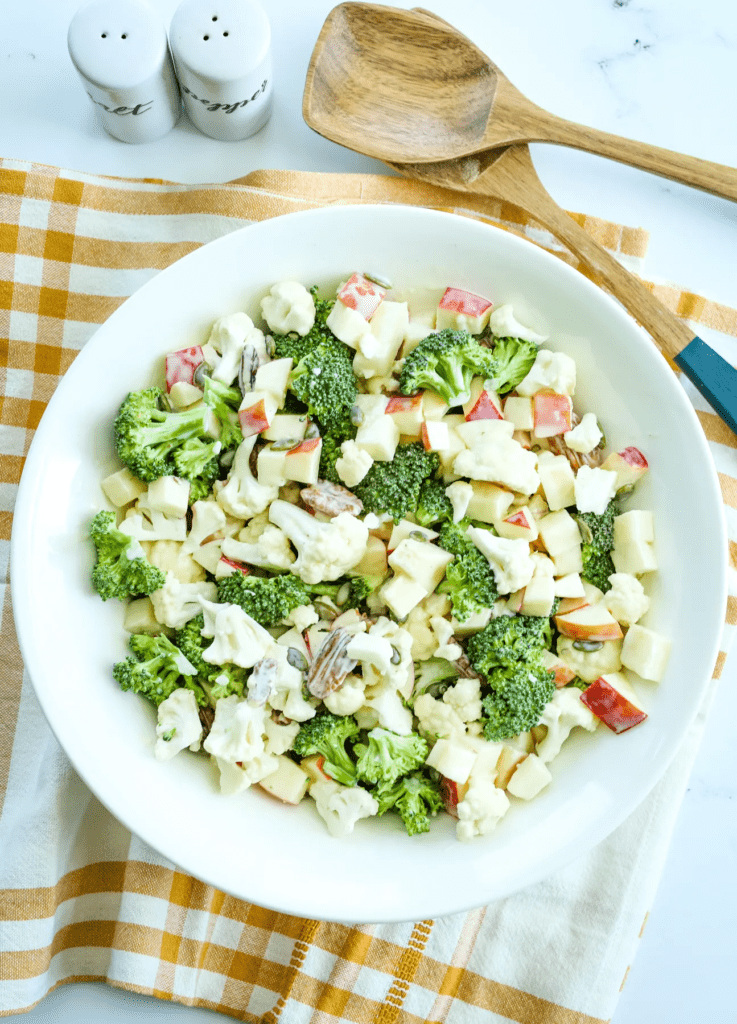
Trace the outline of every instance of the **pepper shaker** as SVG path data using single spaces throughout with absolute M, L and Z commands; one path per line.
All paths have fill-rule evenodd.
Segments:
M 175 12 L 170 27 L 169 39 L 184 106 L 193 124 L 204 134 L 222 141 L 237 141 L 253 135 L 269 120 L 273 93 L 272 86 L 271 33 L 267 14 L 256 0 L 183 0 Z
M 168 46 L 165 26 L 157 11 L 142 0 L 93 0 L 76 11 L 68 31 L 68 45 L 70 56 L 106 131 L 119 140 L 131 143 L 149 142 L 166 134 L 176 123 L 181 109 L 179 92 Z

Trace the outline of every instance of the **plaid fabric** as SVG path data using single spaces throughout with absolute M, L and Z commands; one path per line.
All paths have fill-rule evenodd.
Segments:
M 0 162 L 0 561 L 3 583 L 0 607 L 0 1015 L 26 1010 L 58 984 L 91 979 L 265 1024 L 325 1024 L 336 1021 L 411 1024 L 415 1022 L 553 1024 L 595 1024 L 610 1018 L 655 889 L 708 708 L 709 696 L 673 765 L 647 800 L 605 843 L 544 883 L 488 907 L 441 920 L 391 925 L 351 926 L 292 918 L 235 899 L 179 872 L 114 820 L 77 778 L 46 725 L 21 662 L 9 603 L 8 554 L 15 492 L 32 435 L 58 381 L 98 325 L 132 292 L 161 269 L 205 242 L 247 224 L 297 209 L 333 203 L 414 203 L 479 217 L 525 235 L 575 265 L 576 261 L 516 208 L 419 184 L 380 176 L 258 172 L 234 184 L 199 186 L 98 177 L 5 160 Z M 728 356 L 737 336 L 737 312 L 670 285 L 652 285 L 668 307 L 700 325 L 700 334 Z M 737 541 L 737 440 L 685 382 L 712 449 L 722 483 L 734 559 Z M 647 246 L 647 233 L 579 215 L 582 225 L 633 269 L 640 270 Z M 715 680 L 720 673 L 737 619 L 737 586 L 731 572 L 728 614 Z

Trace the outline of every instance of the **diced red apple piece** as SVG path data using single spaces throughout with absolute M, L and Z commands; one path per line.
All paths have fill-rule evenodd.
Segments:
M 417 539 L 423 538 L 428 541 L 436 540 L 439 535 L 438 533 L 420 525 L 405 519 L 394 525 L 393 525 L 388 543 L 388 549 L 389 553 L 396 549 L 401 541 L 409 537 L 413 536 Z
M 441 797 L 446 811 L 456 819 L 458 816 L 457 806 L 464 798 L 470 786 L 469 782 L 460 783 L 441 775 L 439 785 Z
M 504 418 L 514 424 L 515 430 L 524 431 L 532 431 L 534 424 L 532 398 L 524 396 L 510 396 L 505 401 L 503 407 Z
M 386 292 L 385 288 L 369 280 L 361 274 L 355 272 L 338 291 L 337 297 L 346 307 L 356 310 L 367 322 L 375 312 L 382 301 Z
M 589 602 L 585 595 L 581 597 L 562 598 L 558 607 L 558 614 L 565 615 L 573 611 L 581 608 L 587 606 Z
M 260 433 L 270 426 L 276 414 L 277 403 L 273 396 L 266 392 L 257 392 L 253 391 L 245 395 L 238 413 L 238 418 L 244 438 Z
M 522 615 L 541 616 L 548 617 L 551 613 L 555 599 L 553 578 L 548 575 L 533 576 L 524 589 L 524 594 L 520 610 Z
M 426 451 L 446 451 L 450 446 L 449 433 L 449 429 L 447 424 L 441 421 L 423 421 L 421 428 L 421 437 L 423 445 Z
M 486 298 L 459 288 L 448 287 L 443 295 L 438 306 L 436 321 L 437 330 L 441 330 L 446 328 L 467 330 L 470 334 L 479 334 L 487 326 L 493 307 L 492 302 Z
M 255 377 L 255 390 L 267 392 L 274 397 L 279 408 L 283 407 L 285 399 L 288 381 L 293 364 L 292 358 L 282 358 L 270 360 L 258 366 Z
M 313 485 L 317 481 L 322 444 L 322 438 L 318 437 L 305 440 L 286 452 L 284 464 L 285 479 Z
M 300 766 L 313 782 L 326 781 L 333 781 L 331 777 L 322 769 L 326 758 L 322 755 L 316 754 L 300 760 Z
M 307 415 L 276 413 L 269 427 L 263 431 L 263 439 L 272 441 L 294 439 L 295 443 L 304 439 L 308 421 Z
M 533 432 L 536 437 L 548 437 L 560 435 L 571 430 L 572 401 L 569 395 L 546 391 L 539 391 L 533 397 L 533 417 L 534 425 Z
M 271 486 L 282 487 L 288 479 L 285 474 L 286 450 L 275 449 L 271 446 L 265 446 L 259 452 L 257 458 L 257 478 L 259 483 L 265 486 Z
M 545 668 L 549 671 L 554 672 L 554 683 L 557 688 L 561 688 L 566 685 L 574 679 L 576 674 L 562 659 L 553 652 L 546 650 L 542 652 L 541 659 Z
M 556 614 L 555 621 L 559 632 L 566 636 L 579 640 L 602 641 L 621 638 L 623 634 L 620 625 L 603 604 L 599 603 L 594 605 L 586 605 L 565 614 Z
M 616 487 L 618 491 L 620 488 L 634 485 L 640 477 L 648 471 L 648 462 L 640 450 L 635 447 L 631 446 L 618 452 L 612 453 L 601 463 L 601 468 L 608 471 L 613 471 L 617 472 Z
M 423 400 L 424 392 L 409 396 L 395 395 L 390 396 L 385 410 L 386 414 L 392 416 L 399 430 L 400 434 L 409 437 L 419 438 L 421 426 L 423 421 Z
M 506 606 L 508 611 L 515 614 L 520 613 L 521 610 L 525 592 L 525 588 L 522 588 L 509 595 L 506 601 Z
M 197 368 L 204 360 L 203 349 L 199 346 L 192 347 L 168 353 L 166 357 L 166 389 L 168 393 L 175 383 L 182 382 L 194 385 L 194 375 Z
M 469 400 L 462 407 L 466 421 L 471 421 L 483 419 L 503 419 L 501 403 L 498 395 L 492 390 L 485 387 L 483 378 L 473 378 L 471 385 L 471 392 Z
M 538 527 L 529 507 L 523 506 L 502 519 L 495 522 L 495 528 L 499 536 L 509 539 L 517 539 L 521 538 L 531 542 L 538 538 Z
M 485 523 L 493 523 L 497 520 L 503 519 L 514 499 L 513 493 L 492 483 L 484 481 L 471 481 L 473 494 L 467 510 L 467 516 Z
M 450 408 L 443 398 L 433 391 L 426 390 L 421 392 L 422 398 L 422 412 L 425 419 L 430 420 L 442 419 Z
M 581 700 L 597 718 L 615 733 L 624 732 L 645 720 L 649 716 L 636 704 L 636 697 L 624 676 L 614 673 L 600 677 L 581 694 Z
M 259 785 L 268 793 L 285 803 L 292 805 L 298 805 L 306 794 L 311 779 L 304 769 L 295 763 L 292 759 L 285 755 L 276 755 L 278 762 L 277 769 L 260 781 Z
M 365 552 L 360 561 L 348 571 L 349 576 L 382 577 L 387 574 L 387 546 L 379 537 L 369 535 Z
M 505 790 L 518 764 L 528 756 L 527 753 L 515 747 L 505 743 L 503 746 L 497 762 L 497 773 L 495 784 L 498 787 Z

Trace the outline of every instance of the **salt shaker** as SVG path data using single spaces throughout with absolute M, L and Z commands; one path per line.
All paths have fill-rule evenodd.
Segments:
M 237 141 L 251 136 L 261 128 L 270 117 L 272 105 L 271 31 L 266 13 L 256 0 L 183 0 L 175 11 L 170 27 L 169 38 L 184 106 L 193 124 L 204 134 L 222 141 Z
M 181 112 L 180 96 L 169 51 L 165 26 L 158 12 L 142 0 L 93 0 L 78 10 L 71 22 L 68 33 L 69 54 L 106 131 L 119 140 L 131 143 L 149 142 L 163 136 L 174 126 Z

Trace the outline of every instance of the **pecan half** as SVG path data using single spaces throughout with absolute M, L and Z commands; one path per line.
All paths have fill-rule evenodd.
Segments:
M 308 672 L 306 683 L 308 691 L 320 700 L 341 686 L 346 676 L 357 666 L 357 661 L 346 654 L 346 649 L 353 638 L 351 633 L 341 627 L 328 634 L 319 649 Z
M 318 480 L 316 484 L 302 489 L 301 494 L 302 501 L 308 508 L 332 517 L 344 512 L 357 516 L 363 509 L 363 502 L 346 488 L 325 480 Z

